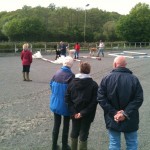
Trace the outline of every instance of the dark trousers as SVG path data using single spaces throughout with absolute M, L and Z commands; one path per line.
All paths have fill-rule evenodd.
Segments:
M 57 145 L 57 143 L 59 132 L 60 127 L 61 123 L 61 117 L 62 119 L 61 115 L 56 114 L 55 112 L 54 115 L 54 121 L 53 134 L 52 132 L 53 136 L 53 144 L 56 145 Z M 63 119 L 63 124 L 62 139 L 62 143 L 63 145 L 67 145 L 68 143 L 68 139 L 69 127 L 70 117 L 68 116 L 64 116 Z
M 60 56 L 61 58 L 61 51 L 57 50 L 56 51 L 56 56 L 55 60 L 57 60 Z
M 30 72 L 30 65 L 23 65 L 23 72 Z
M 71 138 L 74 138 L 75 139 L 79 137 L 79 140 L 82 141 L 87 141 L 87 139 L 89 134 L 89 130 L 91 125 L 91 119 L 90 121 L 88 116 L 78 119 L 74 119 L 73 117 L 72 121 L 72 125 Z

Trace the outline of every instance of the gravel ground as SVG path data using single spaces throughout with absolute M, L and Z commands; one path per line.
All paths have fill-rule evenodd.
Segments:
M 34 81 L 30 82 L 26 82 L 22 81 L 22 68 L 21 61 L 19 56 L 6 56 L 4 57 L 0 57 L 0 150 L 50 150 L 52 139 L 53 115 L 49 110 L 49 96 L 50 92 L 49 87 L 49 82 L 54 74 L 61 66 L 44 61 L 40 59 L 34 59 L 31 68 L 30 78 Z M 150 109 L 149 97 L 150 81 L 150 58 L 132 59 L 127 58 L 128 68 L 132 70 L 133 72 L 140 80 L 144 90 L 144 102 L 140 110 L 140 128 L 138 132 L 139 134 L 139 150 L 149 150 L 150 148 Z M 94 121 L 91 127 L 89 136 L 88 143 L 89 150 L 108 150 L 108 138 L 107 131 L 105 128 L 105 126 L 102 109 L 98 105 L 96 116 Z M 104 75 L 111 71 L 114 57 L 108 55 L 108 51 L 103 59 L 100 61 L 94 59 L 86 58 L 81 59 L 84 60 L 89 61 L 92 67 L 91 75 L 95 81 L 99 84 L 101 80 Z M 78 73 L 78 66 L 79 62 L 75 62 L 72 69 L 74 73 Z M 44 55 L 45 58 L 54 59 L 55 55 Z M 125 150 L 125 142 L 122 137 L 122 150 Z M 61 145 L 61 133 L 60 131 L 59 141 L 59 145 Z M 142 50 L 142 52 L 147 52 L 150 56 L 150 51 L 146 50 Z M 80 55 L 88 55 L 83 53 Z M 70 138 L 69 141 L 70 144 Z

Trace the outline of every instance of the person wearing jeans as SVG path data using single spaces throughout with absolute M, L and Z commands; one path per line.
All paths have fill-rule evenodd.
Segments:
M 127 63 L 125 57 L 120 55 L 115 58 L 113 64 L 113 70 L 107 75 L 102 79 L 98 89 L 98 94 L 97 98 L 98 102 L 104 111 L 104 115 L 106 126 L 108 130 L 109 140 L 109 150 L 121 150 L 121 133 L 123 133 L 126 141 L 126 150 L 137 150 L 138 148 L 138 136 L 137 132 L 139 128 L 139 109 L 143 102 L 143 90 L 141 85 L 137 77 L 127 68 L 126 67 Z
M 74 55 L 74 59 L 78 59 L 79 57 L 80 48 L 80 44 L 77 42 L 74 47 L 75 51 Z
M 117 132 L 113 130 L 108 130 L 109 134 L 110 143 L 109 146 L 109 150 L 121 150 L 121 132 Z M 126 141 L 126 147 L 127 145 L 126 149 L 129 150 L 137 150 L 138 148 L 138 142 L 137 135 L 137 131 L 133 131 L 135 132 L 128 132 L 130 133 L 124 132 L 124 136 Z
M 104 58 L 104 46 L 105 48 L 104 41 L 103 43 L 101 39 L 98 47 L 99 49 L 98 50 L 97 57 L 99 57 L 100 53 L 101 53 Z

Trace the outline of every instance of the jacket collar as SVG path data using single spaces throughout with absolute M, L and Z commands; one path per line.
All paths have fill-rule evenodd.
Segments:
M 132 71 L 127 68 L 123 67 L 120 67 L 113 69 L 112 72 L 124 72 L 132 74 Z
M 71 72 L 72 73 L 71 69 L 70 68 L 66 66 L 62 66 L 61 69 L 67 72 Z

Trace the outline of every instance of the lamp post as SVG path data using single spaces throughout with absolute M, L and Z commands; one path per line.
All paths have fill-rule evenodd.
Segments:
M 84 27 L 84 43 L 86 40 L 85 41 L 86 32 L 86 7 L 90 6 L 88 5 L 90 4 L 86 4 L 85 7 L 85 14 Z

